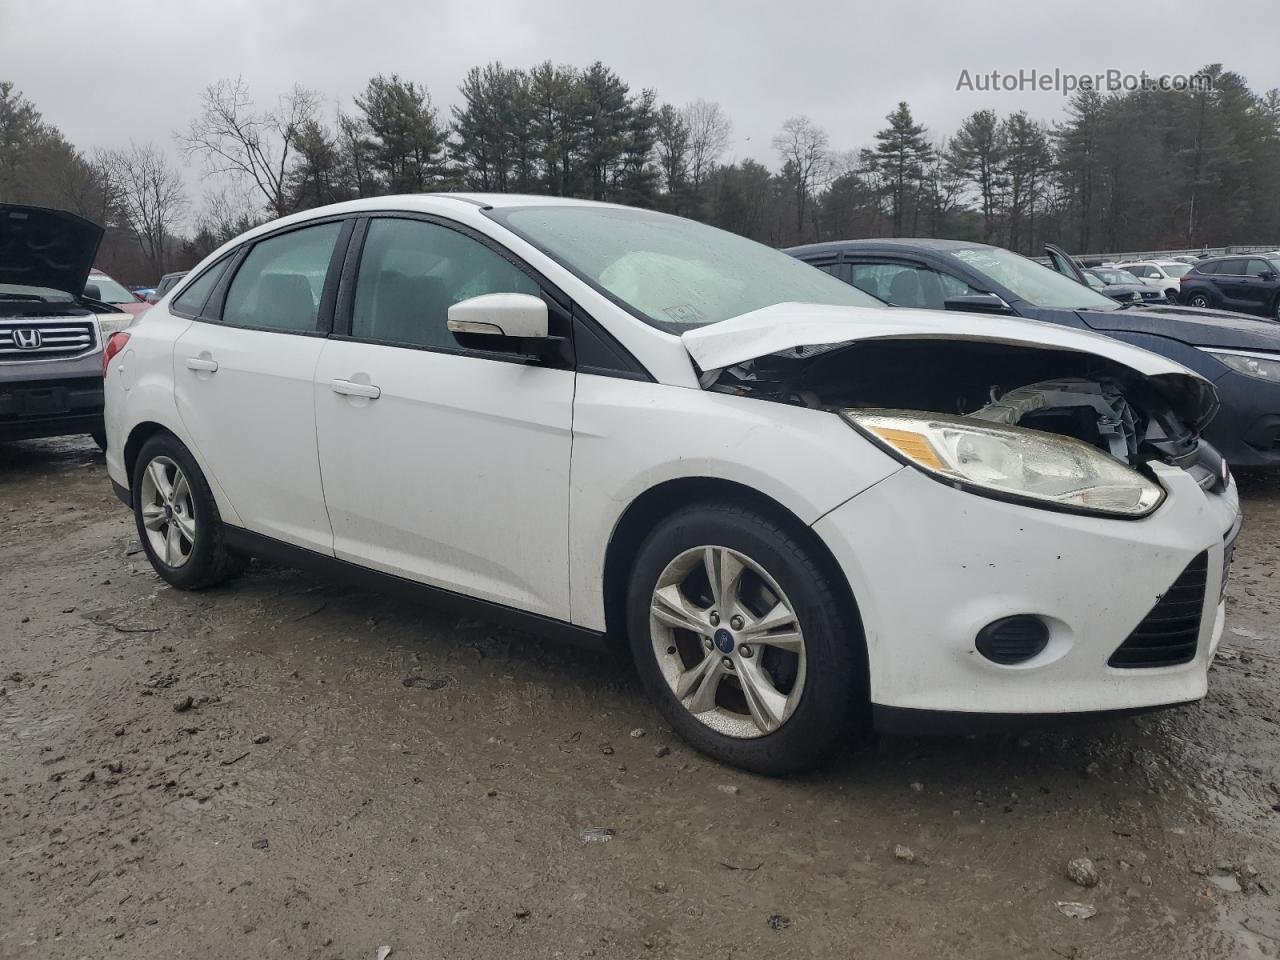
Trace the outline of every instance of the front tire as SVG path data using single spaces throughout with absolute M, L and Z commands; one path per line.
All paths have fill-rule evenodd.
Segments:
M 172 434 L 165 432 L 155 435 L 144 444 L 136 460 L 132 480 L 135 521 L 140 541 L 155 571 L 172 586 L 188 590 L 204 589 L 224 581 L 242 568 L 242 561 L 228 552 L 225 546 L 223 525 L 206 478 L 185 446 Z
M 853 719 L 865 714 L 866 701 L 861 634 L 857 620 L 802 533 L 760 511 L 741 505 L 705 503 L 686 507 L 661 522 L 641 545 L 633 568 L 627 603 L 627 624 L 632 653 L 643 681 L 672 728 L 692 746 L 715 759 L 762 774 L 779 775 L 807 770 L 826 762 L 852 733 Z

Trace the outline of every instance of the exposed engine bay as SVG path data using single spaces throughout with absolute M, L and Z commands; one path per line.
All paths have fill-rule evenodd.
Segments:
M 1188 425 L 1151 379 L 1103 357 L 1083 353 L 972 340 L 884 339 L 845 344 L 801 347 L 760 357 L 719 371 L 706 388 L 821 409 L 887 408 L 957 415 L 1072 437 L 1100 448 L 1126 464 L 1137 468 L 1154 459 L 1213 478 L 1221 474 L 1220 459 L 1212 448 L 1199 442 L 1197 425 Z

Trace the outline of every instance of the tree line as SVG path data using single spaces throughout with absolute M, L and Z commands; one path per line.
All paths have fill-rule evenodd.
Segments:
M 202 91 L 194 117 L 172 136 L 180 154 L 212 183 L 193 205 L 182 171 L 156 143 L 84 151 L 67 141 L 10 82 L 0 82 L 0 201 L 40 203 L 67 208 L 109 226 L 102 263 L 131 281 L 184 267 L 239 232 L 272 217 L 351 198 L 442 190 L 522 192 L 604 200 L 683 214 L 777 246 L 851 237 L 940 236 L 986 241 L 1031 253 L 1053 240 L 1078 253 L 1280 241 L 1280 91 L 1252 92 L 1244 78 L 1215 64 L 1204 69 L 1212 81 L 1206 90 L 1075 94 L 1058 121 L 1046 124 L 1025 114 L 979 110 L 941 137 L 916 120 L 907 102 L 898 103 L 862 149 L 836 150 L 827 132 L 802 114 L 785 120 L 772 141 L 772 166 L 755 159 L 726 160 L 733 124 L 719 104 L 700 99 L 680 106 L 660 102 L 655 90 L 634 88 L 602 62 L 579 68 L 546 62 L 524 70 L 495 62 L 469 70 L 446 117 L 423 85 L 396 75 L 372 77 L 348 105 L 333 109 L 314 91 L 299 85 L 262 105 L 241 78 L 219 80 Z

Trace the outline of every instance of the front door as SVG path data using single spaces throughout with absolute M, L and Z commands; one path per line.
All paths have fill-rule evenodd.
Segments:
M 345 290 L 338 300 L 347 305 L 338 325 L 349 333 L 326 343 L 314 376 L 316 420 L 323 484 L 338 557 L 435 586 L 564 620 L 568 619 L 568 508 L 574 373 L 566 364 L 463 350 L 445 327 L 450 304 L 488 293 L 540 293 L 539 284 L 521 268 L 475 237 L 433 220 L 381 217 L 370 220 L 352 292 Z

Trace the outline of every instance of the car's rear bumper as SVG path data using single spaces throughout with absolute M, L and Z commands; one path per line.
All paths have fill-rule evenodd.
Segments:
M 1000 502 L 951 488 L 908 467 L 827 514 L 813 526 L 846 572 L 861 615 L 867 644 L 871 699 L 876 707 L 982 716 L 1019 714 L 1029 720 L 1054 715 L 1136 710 L 1202 699 L 1207 689 L 1207 671 L 1223 629 L 1222 585 L 1226 536 L 1239 514 L 1234 485 L 1223 495 L 1206 495 L 1184 471 L 1158 467 L 1168 497 L 1152 516 L 1139 520 L 1103 519 Z M 1207 555 L 1203 599 L 1193 659 L 1183 664 L 1145 668 L 1115 668 L 1107 662 L 1180 576 L 1202 554 Z M 974 640 L 981 628 L 1001 618 L 1028 614 L 1041 618 L 1050 631 L 1044 651 L 1014 667 L 997 664 L 979 653 Z

